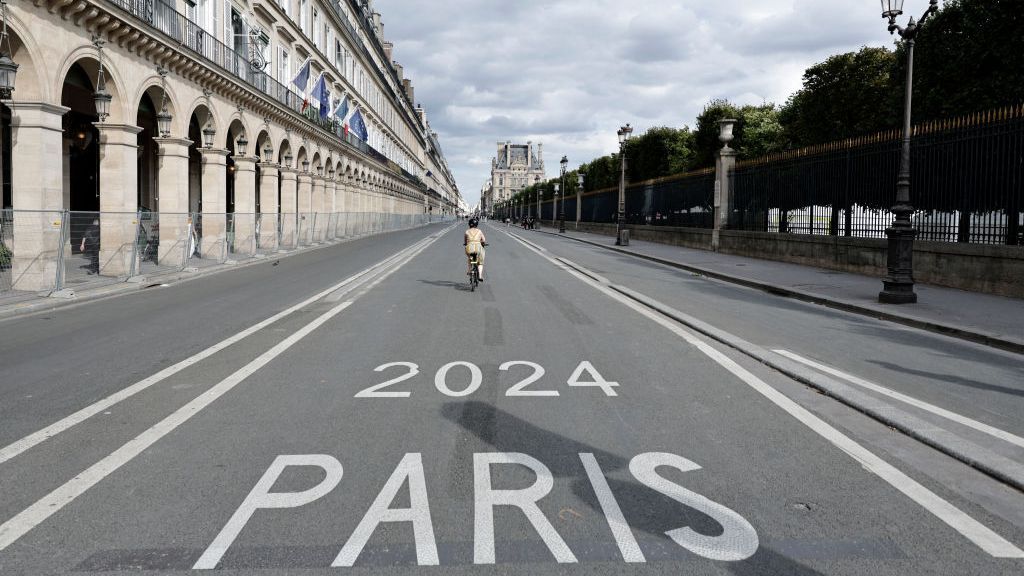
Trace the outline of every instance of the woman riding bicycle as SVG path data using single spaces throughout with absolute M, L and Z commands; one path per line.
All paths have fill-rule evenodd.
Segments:
M 483 269 L 486 241 L 485 235 L 478 227 L 478 219 L 474 217 L 469 220 L 468 224 L 469 228 L 464 235 L 464 241 L 465 251 L 468 261 L 468 268 L 467 275 L 472 275 L 472 257 L 475 253 L 477 257 L 478 275 L 478 281 L 483 282 Z

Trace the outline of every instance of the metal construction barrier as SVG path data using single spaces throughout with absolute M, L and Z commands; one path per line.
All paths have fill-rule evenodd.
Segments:
M 140 281 L 146 277 L 189 269 L 202 269 L 226 263 L 244 261 L 324 243 L 399 230 L 449 219 L 420 214 L 407 215 L 374 213 L 164 213 L 142 210 L 134 212 L 32 211 L 4 209 L 0 213 L 0 295 L 26 294 L 71 295 L 75 289 L 129 281 Z

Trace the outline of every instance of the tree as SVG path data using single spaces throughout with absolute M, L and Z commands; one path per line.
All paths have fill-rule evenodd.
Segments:
M 742 141 L 735 145 L 741 158 L 754 158 L 779 151 L 785 148 L 784 130 L 780 121 L 780 111 L 774 104 L 769 103 L 759 106 L 745 105 L 740 110 L 739 119 L 743 129 L 743 136 Z
M 698 116 L 694 138 L 695 160 L 693 168 L 699 168 L 710 167 L 714 165 L 717 152 L 721 149 L 722 145 L 719 139 L 719 121 L 726 118 L 741 120 L 740 109 L 724 99 L 717 99 L 711 101 Z M 743 123 L 739 122 L 734 129 L 734 140 L 731 146 L 737 148 L 743 140 Z
M 780 112 L 779 118 L 785 132 L 787 147 L 802 147 L 866 134 L 897 127 L 899 122 L 898 105 L 901 92 L 893 78 L 896 55 L 886 48 L 863 47 L 860 51 L 836 55 L 807 69 L 803 77 L 803 88 L 791 96 Z
M 665 127 L 650 128 L 646 133 L 627 142 L 626 147 L 628 162 L 628 176 L 630 181 L 641 181 L 684 172 L 691 166 L 695 155 L 693 148 L 693 136 L 688 127 L 680 129 Z
M 947 0 L 941 9 L 924 24 L 915 41 L 914 91 L 913 116 L 916 121 L 956 116 L 1024 102 L 1024 18 L 1020 0 Z M 901 45 L 897 52 L 893 76 L 899 83 L 899 111 L 902 116 L 902 99 L 906 65 L 905 46 Z

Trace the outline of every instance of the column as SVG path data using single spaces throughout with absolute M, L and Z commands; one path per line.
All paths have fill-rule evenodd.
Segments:
M 728 227 L 728 219 L 730 211 L 731 187 L 730 179 L 735 165 L 737 152 L 726 144 L 719 152 L 716 162 L 716 174 L 714 194 L 714 228 L 712 234 L 712 250 L 718 251 L 720 244 L 720 231 Z
M 309 229 L 312 223 L 312 176 L 307 172 L 300 172 L 297 176 L 297 199 L 298 221 L 299 225 L 298 234 L 299 242 L 310 242 L 311 236 L 309 233 Z
M 12 134 L 11 171 L 12 206 L 14 210 L 14 244 L 11 265 L 13 289 L 31 291 L 49 290 L 55 287 L 58 270 L 62 219 L 61 211 L 64 207 L 63 191 L 64 171 L 57 169 L 63 165 L 63 141 L 62 118 L 69 108 L 38 102 L 8 102 L 12 114 L 11 125 Z
M 136 126 L 95 123 L 100 133 L 100 211 L 106 213 L 120 213 L 120 215 L 106 214 L 101 218 L 100 263 L 101 273 L 110 276 L 128 275 L 138 266 L 133 266 L 132 257 L 139 224 L 135 217 L 138 207 L 138 156 L 137 135 L 143 130 Z
M 277 245 L 278 215 L 278 183 L 279 173 L 278 166 L 270 163 L 261 163 L 260 205 L 261 211 L 259 222 L 259 249 L 274 249 Z
M 227 260 L 226 229 L 226 192 L 225 188 L 226 174 L 226 160 L 229 153 L 228 149 L 209 149 L 201 148 L 200 152 L 202 156 L 202 233 L 200 249 L 202 257 L 217 260 Z
M 281 185 L 281 237 L 280 246 L 297 247 L 297 174 L 294 169 L 281 167 L 280 171 Z
M 325 195 L 324 177 L 314 174 L 311 177 L 311 211 L 313 214 L 310 220 L 311 231 L 310 238 L 311 242 L 318 242 L 323 236 L 323 231 L 325 230 L 324 207 L 325 202 L 324 193 Z
M 256 186 L 255 157 L 235 155 L 234 160 L 234 185 L 235 191 L 234 236 L 233 246 L 235 254 L 254 254 L 255 242 L 255 212 Z
M 190 140 L 177 138 L 154 138 L 158 148 L 159 235 L 158 261 L 161 265 L 184 266 L 186 253 L 189 248 L 189 227 L 190 221 L 189 208 L 189 176 L 188 169 Z
M 325 205 L 324 209 L 327 214 L 326 221 L 329 227 L 325 238 L 334 240 L 338 235 L 338 228 L 340 220 L 338 213 L 338 200 L 337 196 L 338 184 L 337 180 L 328 178 L 325 182 Z

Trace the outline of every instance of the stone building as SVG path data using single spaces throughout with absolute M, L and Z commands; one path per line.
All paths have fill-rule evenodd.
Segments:
M 514 144 L 510 142 L 499 142 L 496 156 L 492 160 L 492 165 L 490 185 L 485 204 L 489 210 L 493 211 L 498 204 L 507 200 L 520 191 L 527 187 L 535 184 L 537 180 L 545 181 L 545 174 L 543 156 L 543 144 L 538 143 L 535 148 L 531 141 L 524 145 Z
M 6 5 L 11 57 L 19 66 L 12 95 L 1 104 L 3 209 L 13 209 L 14 227 L 21 235 L 12 266 L 22 289 L 33 289 L 33 277 L 50 275 L 45 257 L 20 262 L 18 256 L 53 232 L 48 211 L 86 211 L 201 215 L 205 236 L 220 236 L 230 214 L 271 214 L 285 220 L 294 214 L 352 212 L 453 214 L 462 199 L 424 110 L 415 103 L 412 83 L 392 57 L 393 45 L 384 39 L 381 15 L 365 0 L 21 0 Z M 101 257 L 112 275 L 127 267 L 124 232 L 114 217 L 101 217 Z M 309 98 L 321 73 L 331 97 L 325 105 Z M 311 66 L 306 93 L 292 83 L 305 62 Z M 346 125 L 358 112 L 366 140 L 357 137 Z M 161 223 L 160 236 L 176 234 L 175 225 Z M 316 111 L 323 105 L 328 122 Z M 341 116 L 343 98 L 349 114 Z

